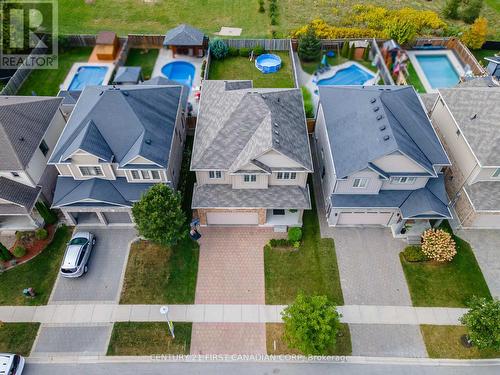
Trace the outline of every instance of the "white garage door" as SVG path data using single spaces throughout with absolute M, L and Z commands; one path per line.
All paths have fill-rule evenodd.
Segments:
M 207 224 L 210 225 L 258 225 L 258 212 L 207 212 Z
M 336 225 L 381 225 L 385 226 L 388 224 L 392 214 L 391 212 L 339 212 L 339 218 Z

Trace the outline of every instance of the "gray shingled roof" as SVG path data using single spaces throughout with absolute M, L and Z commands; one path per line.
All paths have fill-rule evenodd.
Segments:
M 422 100 L 427 111 L 428 114 L 432 109 L 439 95 L 440 94 L 434 93 L 425 93 L 423 94 L 419 94 L 419 95 Z
M 451 89 L 440 89 L 439 92 L 442 98 L 451 112 L 460 130 L 470 146 L 473 152 L 482 166 L 500 166 L 500 112 L 499 108 L 500 104 L 500 86 L 494 87 L 459 87 Z
M 499 82 L 491 76 L 486 76 L 484 77 L 475 77 L 465 81 L 459 83 L 458 87 L 495 87 L 499 86 Z
M 78 148 L 84 150 L 107 161 L 112 160 L 123 166 L 136 157 L 141 156 L 162 167 L 167 167 L 170 148 L 175 126 L 181 94 L 182 86 L 152 86 L 130 85 L 117 88 L 110 86 L 89 86 L 84 89 L 57 144 L 49 162 L 53 164 L 66 161 Z
M 41 192 L 41 187 L 31 187 L 4 177 L 0 177 L 0 198 L 19 206 L 22 206 L 24 213 L 30 213 L 32 210 Z M 12 207 L 7 213 L 13 214 L 20 211 L 19 208 Z
M 144 81 L 139 84 L 143 85 L 147 85 L 170 86 L 181 86 L 182 88 L 182 98 L 183 108 L 186 108 L 190 91 L 190 87 L 186 85 L 184 85 L 176 81 L 171 80 L 166 78 L 162 76 L 157 76 L 145 81 Z
M 477 182 L 471 185 L 465 186 L 465 189 L 476 211 L 498 211 L 500 208 L 500 183 L 496 181 L 480 181 L 482 182 Z
M 372 162 L 384 156 L 397 152 L 403 153 L 412 159 L 432 175 L 436 175 L 433 165 L 450 165 L 449 160 L 438 138 L 414 89 L 409 86 L 320 86 L 319 90 L 321 103 L 323 109 L 336 172 L 338 178 L 343 178 L 351 174 L 364 169 Z
M 199 46 L 203 45 L 204 40 L 205 36 L 203 32 L 189 25 L 185 24 L 182 24 L 168 31 L 164 39 L 163 45 L 166 46 L 170 45 L 177 46 Z
M 297 186 L 279 186 L 271 185 L 266 189 L 233 189 L 230 184 L 206 184 L 202 185 L 195 185 L 192 202 L 192 208 L 250 208 L 287 209 L 311 209 L 311 204 L 308 187 L 304 188 Z
M 138 83 L 141 77 L 142 71 L 142 67 L 130 66 L 122 66 L 118 68 L 113 81 L 116 83 L 128 83 L 133 84 Z
M 299 89 L 258 89 L 252 88 L 234 89 L 235 85 L 231 85 L 231 90 L 226 90 L 226 81 L 205 81 L 202 87 L 201 98 L 197 121 L 191 169 L 217 169 L 235 171 L 240 169 L 265 152 L 275 150 L 301 165 L 307 171 L 312 171 L 312 164 L 301 92 Z M 243 87 L 248 86 L 244 82 Z
M 139 200 L 142 194 L 146 192 L 154 184 L 148 183 L 128 183 L 126 178 L 121 177 L 114 180 L 108 180 L 96 178 L 84 180 L 75 180 L 71 177 L 66 177 L 58 176 L 56 188 L 54 195 L 53 207 L 85 206 L 103 206 L 110 205 L 127 207 L 131 207 L 135 201 Z
M 64 98 L 63 99 L 62 104 L 71 105 L 77 104 L 76 103 L 81 93 L 81 91 L 74 91 L 62 90 L 58 93 L 58 97 Z
M 18 96 L 0 96 L 0 170 L 21 170 L 25 168 L 38 148 L 46 131 L 59 108 L 62 98 L 54 97 Z

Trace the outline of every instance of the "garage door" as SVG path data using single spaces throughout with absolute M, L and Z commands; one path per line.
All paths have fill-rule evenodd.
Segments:
M 336 225 L 381 225 L 385 226 L 388 224 L 392 214 L 391 212 L 341 212 L 339 218 Z
M 207 224 L 210 225 L 258 225 L 258 212 L 207 212 Z

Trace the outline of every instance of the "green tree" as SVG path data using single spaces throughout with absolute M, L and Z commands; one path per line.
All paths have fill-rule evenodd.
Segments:
M 442 12 L 445 17 L 445 18 L 454 19 L 459 19 L 459 7 L 462 1 L 463 0 L 446 0 L 446 2 Z
M 470 27 L 463 34 L 461 38 L 464 43 L 471 49 L 480 49 L 485 42 L 488 32 L 488 24 L 487 20 L 483 17 L 478 17 Z
M 389 38 L 393 39 L 399 44 L 403 44 L 407 43 L 411 41 L 415 38 L 416 32 L 416 27 L 411 21 L 403 19 L 398 19 L 388 25 L 387 31 Z
M 147 239 L 164 246 L 170 246 L 175 245 L 180 238 L 186 235 L 186 218 L 181 206 L 182 198 L 180 193 L 176 192 L 165 184 L 155 184 L 142 196 L 140 200 L 133 205 L 132 212 L 139 234 Z
M 223 40 L 219 38 L 214 38 L 210 43 L 210 50 L 211 54 L 215 59 L 220 60 L 224 59 L 228 54 L 229 53 L 229 49 L 227 45 Z
M 492 349 L 497 351 L 500 350 L 500 302 L 498 299 L 490 300 L 483 298 L 474 298 L 470 305 L 470 310 L 460 318 L 460 322 L 466 326 L 469 332 L 469 339 L 480 349 Z
M 462 11 L 462 15 L 461 17 L 464 22 L 471 24 L 478 18 L 482 9 L 483 5 L 483 0 L 467 0 L 466 4 Z
M 341 54 L 342 57 L 347 58 L 348 58 L 349 54 L 349 43 L 348 41 L 344 41 L 342 45 Z
M 265 0 L 258 0 L 259 7 L 258 11 L 261 13 L 264 13 L 265 12 L 264 1 Z
M 326 354 L 329 348 L 334 347 L 336 343 L 336 339 L 340 324 L 340 316 L 335 306 L 326 296 L 306 296 L 300 293 L 294 302 L 285 309 L 282 314 L 285 327 L 284 337 L 289 347 L 297 349 L 306 355 L 319 355 Z
M 8 261 L 12 259 L 14 257 L 2 243 L 0 243 L 0 260 L 4 261 Z
M 306 33 L 302 35 L 299 39 L 298 44 L 298 53 L 301 59 L 305 61 L 314 61 L 320 59 L 321 49 L 321 41 L 316 35 L 314 28 L 308 26 Z

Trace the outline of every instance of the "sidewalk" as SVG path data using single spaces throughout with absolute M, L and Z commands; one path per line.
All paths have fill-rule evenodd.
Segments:
M 84 324 L 122 322 L 126 321 L 147 322 L 158 322 L 165 321 L 165 317 L 159 313 L 161 305 L 126 305 L 96 304 L 54 305 L 40 306 L 0 306 L 0 321 L 7 322 L 38 322 L 48 324 Z M 460 325 L 458 319 L 468 310 L 463 308 L 441 308 L 398 306 L 346 305 L 337 307 L 339 311 L 343 316 L 341 321 L 345 323 L 358 324 L 417 325 L 421 324 L 440 325 Z M 169 305 L 169 319 L 178 322 L 213 323 L 266 323 L 281 322 L 281 312 L 287 306 L 281 305 L 221 305 L 197 304 L 195 305 Z

